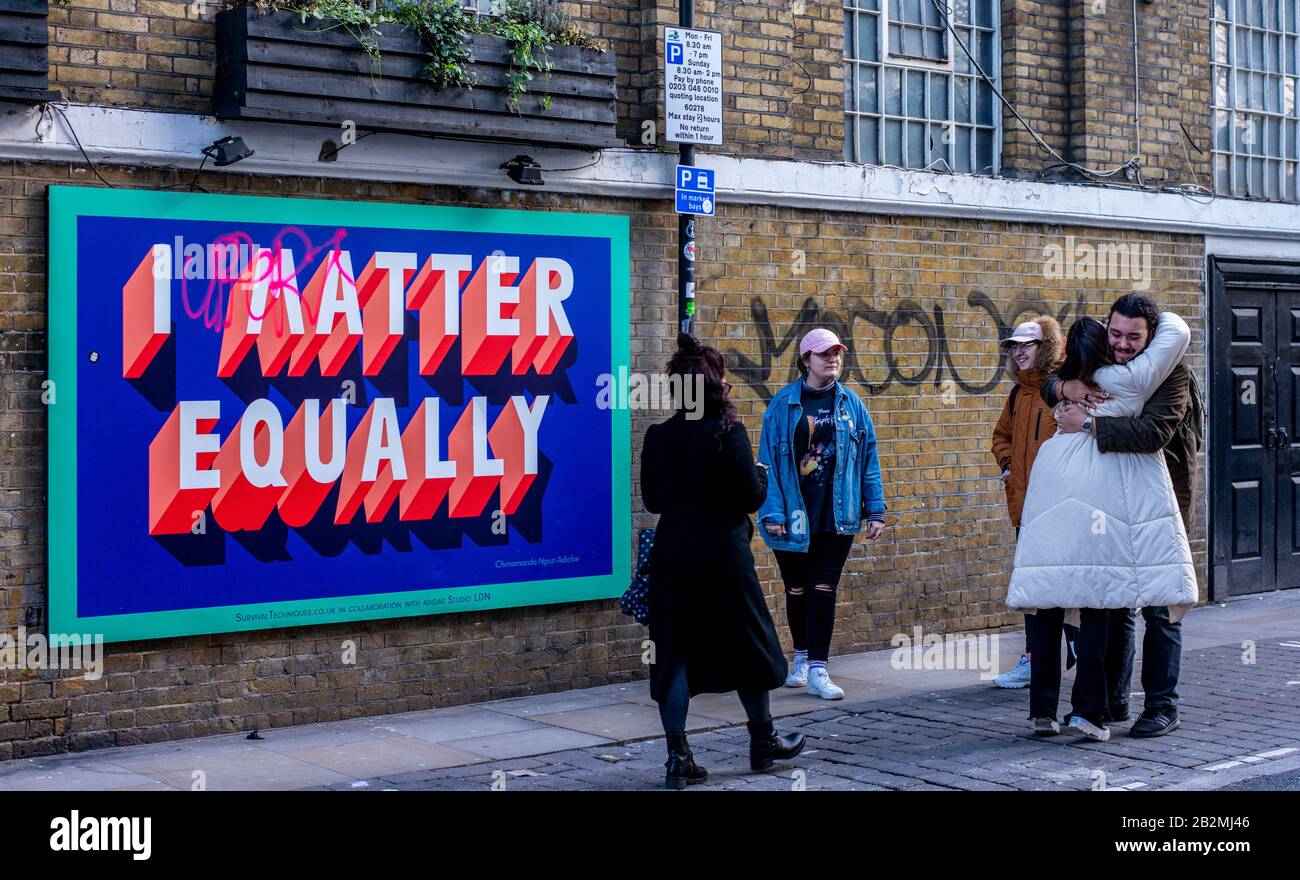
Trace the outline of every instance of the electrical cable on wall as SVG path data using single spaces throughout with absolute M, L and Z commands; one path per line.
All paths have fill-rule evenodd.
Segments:
M 1051 167 L 1067 167 L 1090 178 L 1109 178 L 1131 168 L 1137 176 L 1140 185 L 1144 185 L 1139 166 L 1139 157 L 1135 156 L 1125 163 L 1107 171 L 1092 169 L 1069 160 L 1062 156 L 1047 143 L 1043 139 L 1004 96 L 992 78 L 984 71 L 950 22 L 947 9 L 936 0 L 930 1 L 941 17 L 947 30 L 969 60 L 972 66 L 990 87 L 1003 106 L 1007 108 L 1030 135 L 1044 152 L 1058 160 L 1059 165 Z
M 192 192 L 197 188 L 208 194 L 206 189 L 197 183 L 200 174 L 205 166 L 209 156 L 205 153 L 203 159 L 191 178 L 188 184 L 187 191 Z M 173 189 L 182 185 L 178 183 L 159 188 L 163 190 Z
M 70 120 L 59 104 L 48 102 L 41 105 L 41 118 L 52 110 L 58 112 L 87 164 L 98 179 L 108 188 L 117 188 L 114 184 L 107 180 L 100 172 L 96 164 L 90 157 L 82 144 L 76 131 Z M 206 193 L 206 189 L 197 183 L 198 177 L 205 165 L 208 158 L 206 154 L 188 184 L 188 191 L 193 192 L 196 188 Z M 185 184 L 178 183 L 155 188 L 159 190 L 170 190 Z M 38 119 L 37 132 L 39 138 L 41 125 Z
M 334 145 L 332 140 L 326 140 L 322 146 L 319 158 L 319 161 L 331 162 L 335 160 L 340 152 L 350 146 L 379 132 L 372 130 L 364 133 L 350 141 L 345 141 L 340 145 Z
M 1205 151 L 1197 145 L 1183 122 L 1179 119 L 1179 125 L 1185 138 L 1180 141 L 1184 155 L 1185 163 L 1193 178 L 1194 183 L 1186 186 L 1192 186 L 1195 190 L 1208 193 L 1212 195 L 1213 191 L 1209 188 L 1201 185 L 1199 176 L 1192 165 L 1187 148 L 1188 143 L 1201 155 L 1206 155 Z
M 807 86 L 800 90 L 794 92 L 794 97 L 798 97 L 803 95 L 812 90 L 814 83 L 814 79 L 809 73 L 807 69 L 795 56 L 793 49 L 804 48 L 799 45 L 799 39 L 807 31 L 802 31 L 796 30 L 791 43 L 792 50 L 788 57 L 790 61 L 799 67 L 808 82 Z
M 59 113 L 72 136 L 83 157 L 95 175 L 106 187 L 115 188 L 113 184 L 103 177 L 95 163 L 91 160 L 66 114 L 58 104 L 48 102 L 41 105 L 43 114 L 51 109 Z
M 565 168 L 543 168 L 542 170 L 547 173 L 554 173 L 581 170 L 599 164 L 602 160 L 604 155 L 603 151 L 598 151 L 595 158 L 591 161 L 582 165 Z

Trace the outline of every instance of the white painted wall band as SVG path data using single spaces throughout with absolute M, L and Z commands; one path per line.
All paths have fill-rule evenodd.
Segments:
M 802 209 L 1069 225 L 1214 236 L 1235 252 L 1280 255 L 1274 242 L 1296 243 L 1285 251 L 1300 254 L 1300 206 L 1142 191 L 1127 188 L 1057 184 L 911 171 L 843 163 L 737 158 L 700 153 L 699 164 L 717 171 L 719 202 L 758 204 Z M 613 149 L 596 153 L 377 133 L 339 151 L 336 162 L 319 162 L 321 143 L 327 138 L 340 141 L 340 129 L 267 123 L 222 122 L 208 116 L 72 104 L 64 110 L 88 154 L 97 164 L 197 168 L 201 148 L 226 135 L 241 135 L 257 155 L 228 168 L 235 173 L 453 185 L 500 190 L 519 189 L 498 166 L 519 152 L 531 155 L 545 167 L 545 192 L 669 200 L 676 155 L 656 151 Z M 37 133 L 40 111 L 34 107 L 0 116 L 0 159 L 85 163 L 70 130 L 57 112 L 43 140 Z M 1243 246 L 1245 240 L 1269 240 L 1269 245 Z

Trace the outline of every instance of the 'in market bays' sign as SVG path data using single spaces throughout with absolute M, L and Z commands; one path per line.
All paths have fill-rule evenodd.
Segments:
M 97 633 L 112 641 L 605 598 L 617 595 L 629 580 L 628 413 L 598 405 L 599 380 L 628 364 L 628 225 L 625 217 L 52 187 L 50 191 L 50 632 Z

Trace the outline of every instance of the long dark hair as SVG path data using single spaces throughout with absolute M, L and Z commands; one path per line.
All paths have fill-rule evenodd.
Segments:
M 1066 360 L 1057 373 L 1062 380 L 1078 379 L 1088 381 L 1097 369 L 1115 363 L 1110 347 L 1105 326 L 1097 320 L 1087 317 L 1081 317 L 1074 322 L 1069 331 L 1066 344 Z
M 722 354 L 714 347 L 702 344 L 694 335 L 683 332 L 677 335 L 678 349 L 670 360 L 667 368 L 670 375 L 680 375 L 684 382 L 699 373 L 704 378 L 704 416 L 712 418 L 720 418 L 722 422 L 721 434 L 738 421 L 735 406 L 729 398 L 728 387 L 724 380 L 725 364 Z M 677 401 L 679 409 L 684 408 L 685 399 Z

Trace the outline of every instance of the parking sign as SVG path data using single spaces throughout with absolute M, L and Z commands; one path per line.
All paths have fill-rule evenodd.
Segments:
M 665 139 L 670 142 L 720 145 L 722 141 L 723 100 L 722 49 L 721 33 L 670 26 L 664 28 L 665 62 L 664 79 Z
M 676 165 L 676 212 L 680 214 L 689 214 L 707 216 L 713 216 L 715 212 L 715 176 L 713 170 L 684 165 Z

